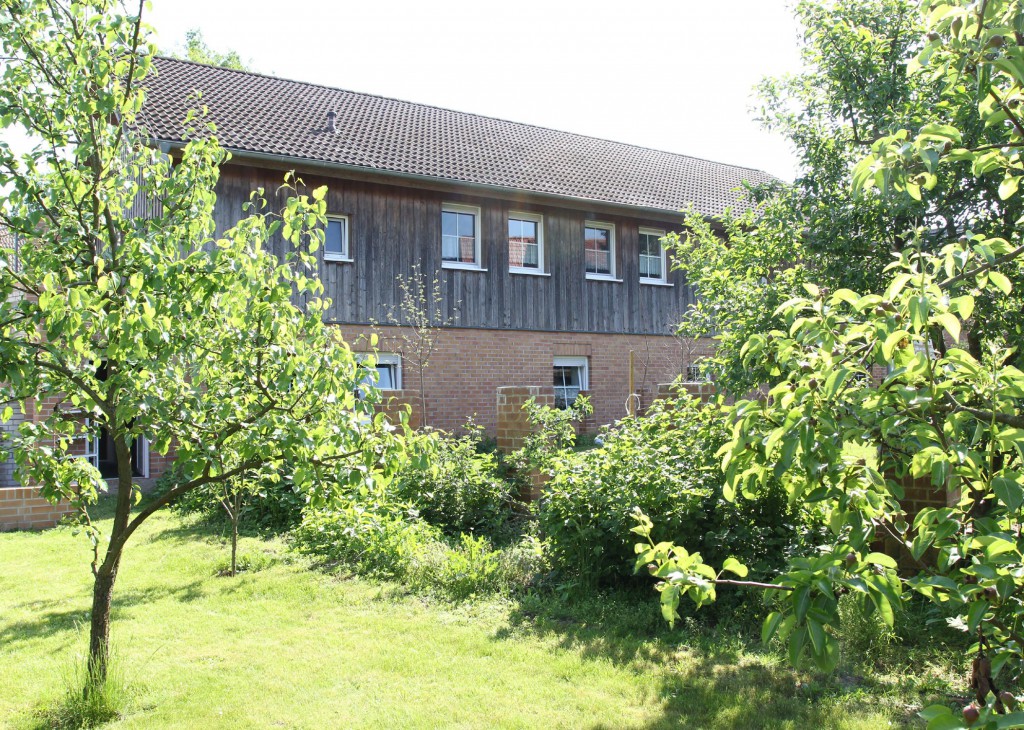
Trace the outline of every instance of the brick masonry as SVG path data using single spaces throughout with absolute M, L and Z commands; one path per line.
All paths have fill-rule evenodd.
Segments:
M 588 431 L 624 417 L 629 389 L 629 351 L 634 350 L 634 385 L 641 396 L 641 408 L 647 405 L 656 397 L 658 384 L 672 381 L 690 365 L 713 352 L 713 341 L 684 342 L 671 336 L 615 335 L 458 328 L 450 328 L 439 331 L 437 347 L 423 373 L 425 402 L 427 407 L 427 426 L 456 431 L 471 417 L 492 436 L 497 436 L 497 389 L 508 386 L 552 386 L 553 358 L 560 356 L 588 357 L 589 391 L 595 413 L 585 426 Z M 355 351 L 368 351 L 367 338 L 371 331 L 369 326 L 337 325 Z M 396 327 L 377 327 L 380 353 L 401 354 Z M 402 370 L 403 386 L 419 391 L 419 375 L 414 366 L 404 360 Z
M 30 487 L 10 487 L 0 489 L 0 531 L 45 529 L 53 526 L 64 516 L 73 512 L 67 503 L 53 504 L 39 496 L 38 488 Z

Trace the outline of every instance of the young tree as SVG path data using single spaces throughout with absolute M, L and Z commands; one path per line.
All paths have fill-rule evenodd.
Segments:
M 414 369 L 417 377 L 421 409 L 421 425 L 429 426 L 428 400 L 425 385 L 425 372 L 440 342 L 443 328 L 452 326 L 457 321 L 460 302 L 456 302 L 454 315 L 445 315 L 442 310 L 443 300 L 440 280 L 436 276 L 429 283 L 417 262 L 409 276 L 397 276 L 396 281 L 400 291 L 401 301 L 397 307 L 391 307 L 388 312 L 388 323 L 397 329 L 397 334 L 389 337 L 383 333 L 401 357 L 403 362 Z
M 1017 699 L 1008 691 L 1024 674 L 1024 373 L 1013 363 L 1021 333 L 1019 282 L 1024 274 L 1024 246 L 1018 225 L 993 229 L 993 210 L 1011 211 L 1023 169 L 1024 121 L 1018 110 L 1024 91 L 1024 7 L 1008 0 L 932 0 L 922 3 L 926 24 L 907 69 L 940 86 L 936 113 L 954 120 L 974 115 L 988 136 L 982 140 L 943 120 L 880 136 L 852 172 L 854 197 L 903 200 L 938 206 L 948 192 L 941 181 L 965 174 L 963 189 L 996 188 L 998 201 L 981 199 L 950 230 L 919 226 L 904 233 L 908 244 L 884 270 L 885 286 L 867 294 L 844 287 L 830 291 L 809 283 L 774 312 L 784 326 L 750 336 L 739 355 L 748 365 L 763 364 L 777 383 L 762 400 L 738 400 L 732 413 L 733 438 L 723 449 L 725 478 L 730 491 L 747 493 L 768 479 L 784 479 L 792 499 L 820 503 L 828 515 L 832 538 L 811 557 L 798 559 L 772 584 L 759 586 L 778 594 L 777 609 L 766 618 L 762 636 L 784 639 L 794 664 L 808 654 L 825 670 L 835 666 L 838 596 L 847 593 L 891 625 L 895 608 L 911 590 L 953 614 L 950 624 L 967 632 L 974 642 L 969 652 L 974 702 L 957 715 L 940 706 L 925 709 L 930 728 L 1020 727 L 1024 713 L 1009 713 Z M 681 596 L 688 595 L 699 605 L 715 599 L 717 585 L 751 585 L 741 564 L 728 559 L 719 572 L 679 545 L 650 543 L 651 522 L 640 514 L 637 532 L 649 540 L 637 545 L 638 563 L 658 577 L 665 616 L 674 619 Z M 947 496 L 948 506 L 912 510 L 905 492 L 906 477 L 924 481 Z M 881 536 L 899 545 L 913 569 L 900 572 L 896 560 L 873 547 Z
M 280 215 L 271 214 L 261 192 L 254 193 L 249 216 L 216 238 L 213 214 L 218 167 L 228 157 L 197 114 L 188 120 L 192 139 L 173 159 L 148 145 L 140 114 L 154 50 L 138 11 L 119 11 L 112 0 L 0 2 L 0 42 L 3 48 L 0 125 L 26 132 L 36 145 L 21 156 L 0 143 L 0 222 L 21 237 L 18 257 L 0 248 L 0 400 L 20 402 L 59 395 L 59 405 L 22 426 L 12 448 L 22 479 L 39 485 L 46 499 L 70 501 L 94 544 L 89 676 L 94 683 L 105 681 L 113 590 L 124 552 L 133 534 L 154 512 L 191 491 L 284 469 L 313 504 L 325 502 L 338 480 L 351 484 L 382 479 L 396 460 L 401 440 L 382 437 L 372 410 L 376 394 L 356 398 L 362 375 L 350 350 L 323 322 L 324 302 L 313 255 L 323 235 L 325 189 L 304 196 L 293 181 L 284 187 L 288 202 Z M 89 518 L 89 507 L 109 486 L 87 460 L 72 457 L 76 440 L 95 436 L 101 429 L 109 435 L 117 455 L 114 519 L 109 535 L 101 536 Z M 160 453 L 176 448 L 179 479 L 165 494 L 143 505 L 132 477 L 132 444 L 143 437 Z M 264 244 L 279 234 L 293 244 L 283 263 Z

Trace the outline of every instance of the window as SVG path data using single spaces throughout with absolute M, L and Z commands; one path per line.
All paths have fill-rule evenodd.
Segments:
M 686 382 L 693 383 L 709 380 L 705 367 L 701 363 L 687 364 L 686 371 Z
M 614 279 L 614 265 L 615 243 L 614 226 L 610 224 L 587 221 L 585 225 L 585 267 L 587 277 L 597 279 Z
M 536 214 L 516 212 L 510 212 L 508 223 L 509 268 L 511 273 L 543 273 L 543 217 Z
M 566 409 L 573 405 L 581 390 L 589 389 L 588 374 L 588 361 L 586 357 L 556 357 L 553 364 L 554 380 L 555 408 Z
M 328 261 L 351 261 L 349 250 L 348 217 L 339 215 L 329 215 L 327 219 L 327 225 L 324 242 L 324 259 Z
M 379 390 L 400 390 L 402 386 L 401 358 L 399 355 L 378 353 L 374 356 L 368 355 L 360 356 L 360 360 L 368 357 L 375 360 L 374 374 L 368 373 L 363 382 L 376 385 Z
M 665 232 L 660 230 L 641 228 L 639 232 L 639 276 L 642 283 L 666 283 L 666 252 L 659 240 L 665 236 Z
M 480 208 L 462 205 L 444 204 L 442 208 L 442 266 L 448 268 L 460 268 L 481 269 L 480 244 Z

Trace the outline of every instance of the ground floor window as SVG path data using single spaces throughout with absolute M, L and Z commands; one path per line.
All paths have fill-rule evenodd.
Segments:
M 363 382 L 374 385 L 381 390 L 402 390 L 402 380 L 401 359 L 400 355 L 379 353 L 374 356 L 375 362 L 373 373 L 368 373 Z M 359 358 L 369 357 L 368 355 Z
M 581 390 L 587 390 L 589 386 L 588 361 L 586 357 L 555 357 L 553 365 L 555 404 L 556 408 L 565 409 L 573 405 Z

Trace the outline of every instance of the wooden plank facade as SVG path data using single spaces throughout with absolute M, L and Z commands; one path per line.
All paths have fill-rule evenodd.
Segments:
M 429 284 L 436 273 L 444 288 L 443 317 L 457 317 L 457 327 L 613 334 L 667 335 L 693 301 L 693 293 L 680 272 L 668 271 L 666 285 L 643 284 L 639 279 L 639 231 L 642 226 L 668 231 L 681 229 L 681 216 L 665 215 L 664 219 L 642 219 L 598 208 L 552 206 L 535 201 L 507 199 L 306 174 L 300 174 L 307 188 L 328 185 L 328 214 L 348 215 L 350 262 L 321 261 L 320 277 L 333 304 L 328 315 L 331 322 L 359 324 L 385 320 L 388 309 L 400 305 L 397 276 L 409 276 L 418 262 Z M 441 212 L 444 202 L 471 205 L 481 208 L 481 271 L 442 268 L 441 256 Z M 237 222 L 252 191 L 262 186 L 275 209 L 283 203 L 273 195 L 284 179 L 282 171 L 231 164 L 223 169 L 218 191 L 218 229 L 223 230 Z M 544 275 L 510 273 L 509 268 L 507 223 L 509 210 L 543 214 Z M 595 219 L 615 225 L 615 275 L 621 282 L 588 280 L 585 275 L 584 222 Z M 282 252 L 283 241 L 273 243 Z

